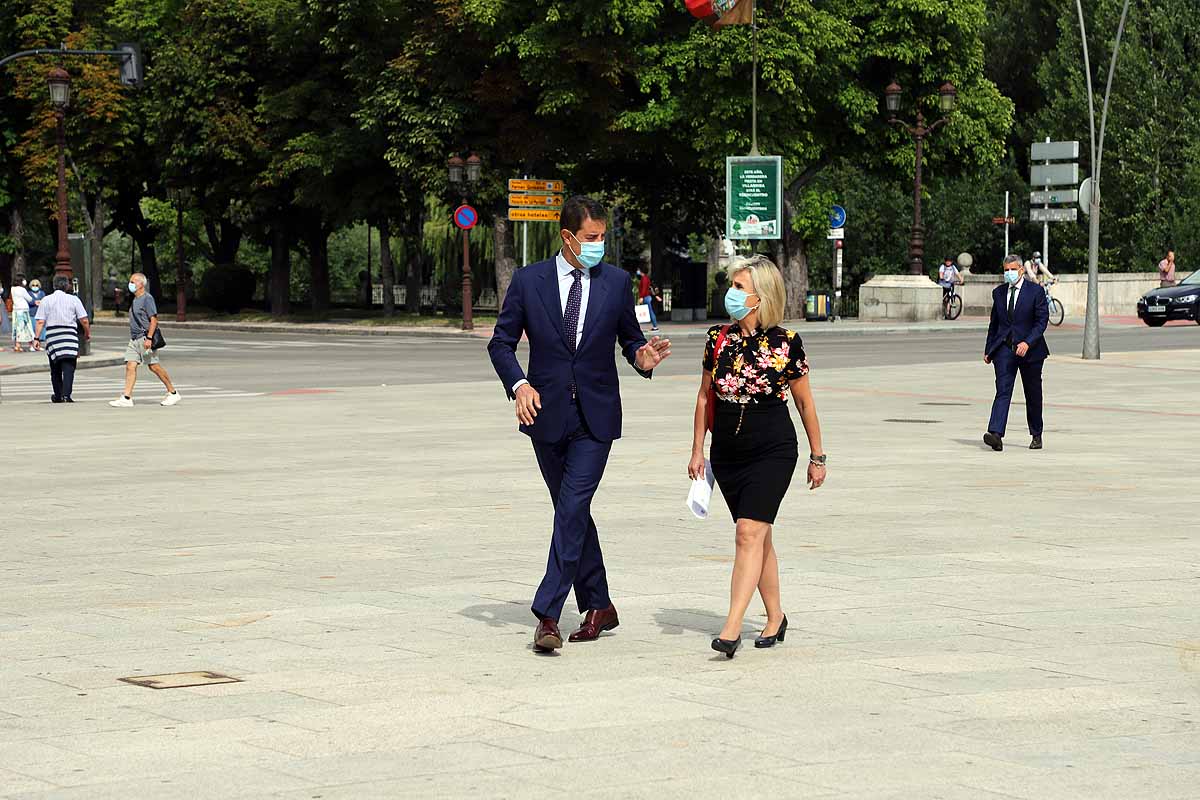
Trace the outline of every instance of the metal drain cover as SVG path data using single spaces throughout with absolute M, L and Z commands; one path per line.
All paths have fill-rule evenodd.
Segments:
M 241 679 L 209 671 L 196 671 L 179 673 L 145 676 L 135 676 L 120 678 L 120 681 L 143 687 L 155 689 L 168 689 L 242 682 Z
M 940 424 L 941 420 L 913 419 L 890 418 L 883 420 L 885 422 L 911 424 Z

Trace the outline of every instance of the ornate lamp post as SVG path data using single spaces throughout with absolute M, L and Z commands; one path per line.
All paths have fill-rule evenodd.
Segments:
M 65 164 L 65 113 L 70 101 L 71 81 L 69 74 L 60 68 L 50 70 L 48 81 L 51 102 L 54 107 L 57 126 L 57 250 L 55 264 L 55 275 L 73 278 L 73 274 L 68 239 L 68 225 L 67 188 Z
M 884 90 L 888 122 L 907 132 L 914 141 L 915 146 L 914 214 L 909 247 L 909 257 L 910 275 L 924 275 L 923 257 L 925 229 L 922 221 L 921 208 L 923 147 L 924 139 L 946 123 L 956 104 L 957 91 L 951 82 L 944 83 L 939 91 L 941 117 L 927 126 L 923 113 L 918 106 L 915 124 L 911 125 L 897 118 L 900 108 L 903 91 L 899 84 L 894 81 Z
M 449 182 L 461 196 L 463 205 L 467 203 L 467 194 L 479 181 L 481 177 L 482 159 L 473 152 L 465 161 L 457 155 L 451 157 L 447 163 Z M 463 236 L 463 272 L 462 277 L 463 307 L 463 331 L 473 331 L 473 300 L 469 242 L 469 230 L 465 229 L 461 232 Z

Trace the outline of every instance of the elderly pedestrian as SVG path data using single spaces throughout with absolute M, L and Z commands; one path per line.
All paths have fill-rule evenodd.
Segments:
M 32 297 L 27 288 L 27 281 L 23 275 L 19 275 L 11 291 L 11 297 L 13 302 L 12 325 L 14 348 L 14 352 L 22 352 L 24 349 L 23 345 L 31 348 L 34 337 L 33 326 L 29 311 L 32 301 Z
M 137 377 L 137 367 L 144 364 L 163 384 L 167 392 L 159 404 L 165 406 L 172 406 L 180 402 L 181 397 L 172 383 L 168 373 L 160 364 L 154 341 L 158 325 L 157 307 L 153 296 L 148 293 L 144 273 L 135 273 L 129 278 L 128 289 L 134 296 L 129 309 L 130 340 L 125 353 L 125 384 L 123 396 L 108 403 L 113 407 L 130 407 L 134 405 L 132 397 Z
M 80 299 L 70 292 L 71 280 L 64 276 L 56 276 L 53 280 L 54 292 L 41 301 L 36 317 L 37 337 L 45 335 L 46 349 L 50 365 L 53 394 L 50 399 L 52 403 L 73 403 L 72 392 L 80 345 L 80 326 L 85 337 L 90 340 L 90 322 L 86 311 Z

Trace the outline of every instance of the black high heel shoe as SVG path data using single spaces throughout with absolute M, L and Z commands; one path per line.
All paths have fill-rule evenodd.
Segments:
M 722 639 L 718 637 L 713 639 L 711 645 L 713 650 L 724 653 L 728 659 L 732 659 L 740 646 L 741 638 L 730 640 Z
M 760 636 L 755 639 L 755 648 L 769 648 L 774 646 L 777 642 L 784 642 L 788 623 L 785 615 L 776 634 L 771 636 Z

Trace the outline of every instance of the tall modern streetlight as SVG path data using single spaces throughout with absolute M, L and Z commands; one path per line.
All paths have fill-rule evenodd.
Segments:
M 918 103 L 915 125 L 911 125 L 897 118 L 900 109 L 903 90 L 895 80 L 884 91 L 889 123 L 895 125 L 908 133 L 915 145 L 914 213 L 909 246 L 909 257 L 910 275 L 924 275 L 923 261 L 925 232 L 921 211 L 923 144 L 925 139 L 947 122 L 956 105 L 957 91 L 952 83 L 946 82 L 939 90 L 941 117 L 928 126 Z
M 465 161 L 458 155 L 452 156 L 447 163 L 449 182 L 462 197 L 462 204 L 466 205 L 468 200 L 467 193 L 480 181 L 482 161 L 478 155 L 472 153 Z M 473 300 L 468 229 L 463 229 L 463 266 L 462 271 L 463 317 L 462 330 L 467 331 L 473 330 Z
M 70 101 L 71 81 L 69 74 L 60 68 L 50 70 L 48 81 L 51 102 L 54 108 L 57 126 L 57 231 L 58 238 L 55 266 L 55 275 L 73 278 L 73 274 L 68 239 L 68 221 L 67 188 L 65 162 L 65 113 Z

